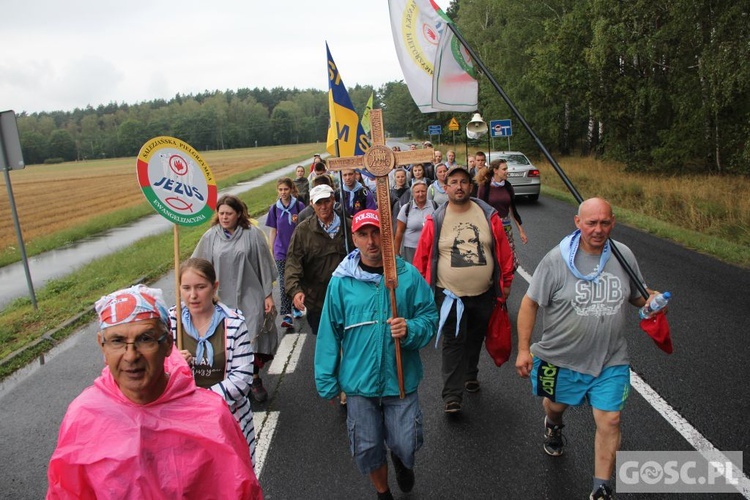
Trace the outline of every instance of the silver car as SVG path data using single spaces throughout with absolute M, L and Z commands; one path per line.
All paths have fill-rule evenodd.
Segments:
M 504 151 L 506 152 L 492 151 L 487 156 L 487 161 L 488 165 L 492 160 L 503 158 L 507 160 L 508 166 L 508 179 L 512 185 L 516 196 L 528 197 L 532 201 L 538 200 L 541 188 L 541 179 L 540 172 L 523 153 L 514 151 Z

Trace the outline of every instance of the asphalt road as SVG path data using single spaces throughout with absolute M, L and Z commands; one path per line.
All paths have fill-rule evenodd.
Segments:
M 530 395 L 530 383 L 517 377 L 511 362 L 497 369 L 485 354 L 480 367 L 481 392 L 465 396 L 463 413 L 457 418 L 446 417 L 440 397 L 440 353 L 430 346 L 422 351 L 426 375 L 419 391 L 424 418 L 425 444 L 417 456 L 416 487 L 410 495 L 400 495 L 392 474 L 391 485 L 397 498 L 494 499 L 540 498 L 557 499 L 587 498 L 593 470 L 593 422 L 589 408 L 572 409 L 566 415 L 568 445 L 564 456 L 551 459 L 541 451 L 543 413 L 538 399 Z M 663 354 L 637 326 L 636 310 L 629 328 L 632 369 L 703 437 L 722 451 L 740 450 L 750 457 L 750 434 L 746 429 L 750 404 L 742 367 L 750 352 L 743 328 L 750 317 L 750 303 L 745 292 L 750 284 L 750 273 L 623 226 L 618 226 L 612 236 L 633 248 L 649 286 L 674 293 L 669 315 L 676 351 L 670 356 Z M 260 480 L 268 499 L 343 499 L 375 497 L 367 479 L 359 475 L 349 454 L 344 409 L 320 399 L 314 390 L 313 369 L 314 337 L 305 334 L 285 340 L 296 342 L 290 354 L 280 352 L 274 364 L 280 373 L 263 375 L 271 395 L 268 402 L 255 406 L 261 453 Z M 46 465 L 55 445 L 57 430 L 68 403 L 98 375 L 103 362 L 93 339 L 95 328 L 92 324 L 39 366 L 0 386 L 0 423 L 4 443 L 0 448 L 0 498 L 42 498 L 46 489 Z M 622 450 L 693 450 L 692 446 L 639 391 L 632 391 L 622 418 Z M 539 203 L 519 205 L 530 243 L 520 248 L 521 266 L 531 273 L 543 255 L 573 228 L 574 207 L 542 196 Z M 518 274 L 508 303 L 513 321 L 528 283 Z M 734 498 L 740 495 L 667 495 L 619 494 L 619 498 Z M 163 278 L 159 283 L 172 298 L 173 276 Z M 746 459 L 743 469 L 746 476 L 750 470 Z

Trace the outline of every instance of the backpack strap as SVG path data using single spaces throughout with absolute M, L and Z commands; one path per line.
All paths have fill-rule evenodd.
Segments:
M 482 186 L 480 186 L 484 188 L 483 196 L 480 198 L 484 201 L 488 203 L 489 198 L 489 194 L 491 186 L 491 181 L 490 179 L 487 183 Z

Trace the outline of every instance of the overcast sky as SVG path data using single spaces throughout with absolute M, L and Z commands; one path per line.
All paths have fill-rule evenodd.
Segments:
M 13 109 L 18 113 L 61 110 L 65 111 L 112 102 L 133 104 L 158 98 L 168 99 L 178 94 L 256 87 L 312 88 L 327 90 L 325 44 L 326 40 L 347 88 L 357 84 L 379 86 L 386 82 L 403 79 L 393 43 L 387 0 L 147 0 L 13 0 L 0 3 L 0 110 Z M 445 11 L 451 0 L 436 0 Z

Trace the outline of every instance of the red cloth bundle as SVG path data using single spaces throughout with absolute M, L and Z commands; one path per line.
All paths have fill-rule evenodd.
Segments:
M 495 305 L 489 322 L 485 340 L 485 346 L 489 354 L 498 368 L 509 359 L 512 348 L 511 333 L 511 326 L 506 304 L 504 298 L 498 298 Z
M 668 354 L 673 353 L 673 347 L 670 334 L 670 328 L 666 316 L 663 311 L 641 320 L 640 325 L 641 329 L 651 337 L 659 348 Z

